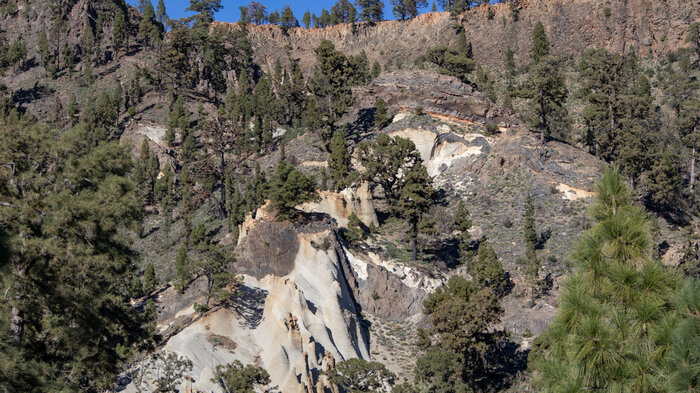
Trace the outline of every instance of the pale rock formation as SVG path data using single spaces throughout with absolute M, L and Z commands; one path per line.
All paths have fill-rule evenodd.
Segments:
M 356 357 L 370 359 L 367 333 L 361 325 L 353 293 L 348 285 L 343 265 L 345 256 L 338 245 L 334 228 L 306 232 L 299 230 L 296 235 L 296 252 L 287 275 L 266 274 L 258 278 L 244 274 L 244 285 L 232 308 L 220 308 L 205 315 L 170 338 L 163 349 L 188 358 L 193 362 L 192 389 L 218 393 L 222 391 L 212 380 L 216 366 L 238 360 L 245 364 L 255 364 L 269 371 L 272 386 L 277 386 L 283 392 L 315 393 L 323 391 L 333 391 L 328 380 L 318 377 L 318 371 L 334 367 L 335 362 Z M 248 224 L 252 234 L 256 225 L 283 225 L 279 223 L 251 219 Z M 267 238 L 248 239 L 244 237 L 241 242 L 247 248 L 251 242 L 267 242 Z M 188 305 L 178 315 L 192 312 Z M 259 260 L 262 264 L 274 262 Z
M 339 226 L 347 227 L 350 215 L 354 212 L 362 223 L 369 227 L 371 224 L 378 225 L 378 221 L 375 210 L 374 204 L 368 183 L 364 182 L 357 188 L 346 188 L 340 192 L 326 191 L 320 191 L 320 201 L 305 203 L 299 207 L 302 211 L 325 213 L 335 219 Z
M 584 198 L 589 198 L 594 197 L 597 193 L 589 191 L 573 187 L 563 183 L 556 184 L 556 189 L 560 192 L 564 194 L 562 197 L 563 199 L 567 199 L 572 201 Z
M 452 166 L 457 161 L 476 156 L 480 156 L 483 152 L 483 147 L 486 143 L 486 138 L 481 135 L 473 134 L 469 134 L 462 137 L 449 132 L 442 133 L 420 128 L 407 128 L 390 132 L 389 135 L 393 137 L 402 137 L 411 140 L 416 146 L 417 151 L 419 152 L 429 175 L 435 177 Z M 449 129 L 449 127 L 443 127 L 441 130 Z

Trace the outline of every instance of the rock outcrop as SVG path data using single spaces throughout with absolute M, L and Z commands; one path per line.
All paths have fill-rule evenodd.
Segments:
M 642 56 L 663 56 L 683 45 L 689 24 L 700 19 L 700 5 L 697 1 L 679 0 L 656 1 L 642 0 L 614 0 L 603 2 L 596 0 L 520 0 L 515 14 L 507 3 L 476 7 L 459 17 L 458 22 L 464 29 L 468 40 L 472 43 L 474 57 L 477 62 L 493 65 L 502 64 L 505 51 L 510 47 L 515 53 L 516 61 L 521 64 L 528 62 L 533 27 L 539 20 L 544 24 L 555 55 L 578 56 L 589 47 L 605 47 L 617 52 L 635 52 Z M 249 25 L 248 29 L 256 60 L 266 70 L 272 70 L 277 59 L 284 64 L 289 59 L 298 59 L 305 72 L 310 72 L 315 64 L 314 48 L 324 39 L 332 40 L 340 51 L 350 54 L 358 54 L 364 50 L 370 62 L 379 61 L 385 69 L 410 63 L 425 53 L 426 47 L 442 45 L 457 45 L 457 36 L 449 12 L 423 14 L 417 18 L 404 21 L 386 21 L 371 25 L 357 23 L 355 33 L 351 25 L 345 24 L 325 28 L 293 29 L 286 36 L 278 27 L 269 25 L 257 26 Z
M 337 238 L 336 226 L 327 216 L 312 214 L 305 220 L 294 224 L 269 221 L 261 218 L 251 223 L 246 235 L 241 241 L 236 267 L 244 278 L 244 284 L 236 294 L 233 306 L 220 308 L 197 318 L 191 318 L 194 313 L 191 305 L 170 298 L 169 302 L 183 308 L 180 312 L 161 306 L 163 316 L 159 323 L 161 330 L 171 328 L 175 320 L 183 322 L 182 316 L 187 315 L 193 322 L 168 339 L 164 349 L 188 358 L 193 362 L 193 388 L 209 392 L 222 391 L 211 380 L 216 366 L 238 360 L 246 364 L 257 364 L 269 372 L 273 386 L 277 385 L 284 392 L 316 391 L 321 371 L 328 367 L 328 363 L 357 357 L 369 360 L 368 332 L 361 324 L 359 307 L 347 276 L 349 271 L 343 250 Z
M 372 225 L 378 226 L 378 221 L 372 197 L 368 183 L 362 183 L 358 188 L 346 188 L 340 192 L 324 191 L 320 191 L 320 200 L 303 204 L 299 208 L 304 211 L 311 212 L 326 213 L 337 222 L 337 224 L 343 227 L 347 227 L 350 215 L 354 212 L 362 223 L 368 227 Z

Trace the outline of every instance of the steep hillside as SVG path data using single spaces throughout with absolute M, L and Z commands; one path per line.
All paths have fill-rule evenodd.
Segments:
M 673 52 L 685 46 L 690 23 L 700 19 L 700 2 L 687 0 L 528 0 L 476 7 L 458 16 L 437 12 L 404 21 L 294 29 L 285 34 L 277 25 L 199 24 L 189 21 L 152 41 L 137 32 L 141 14 L 120 0 L 18 1 L 18 11 L 3 16 L 2 29 L 8 42 L 23 40 L 28 56 L 0 75 L 0 281 L 8 301 L 0 305 L 0 387 L 59 386 L 51 391 L 127 391 L 227 392 L 221 368 L 239 362 L 250 367 L 245 373 L 266 372 L 265 382 L 256 382 L 259 392 L 344 393 L 342 378 L 332 377 L 349 359 L 363 359 L 358 367 L 385 367 L 396 379 L 374 387 L 387 390 L 401 381 L 435 392 L 434 381 L 418 372 L 417 359 L 423 359 L 423 368 L 452 369 L 442 382 L 480 392 L 533 391 L 527 354 L 543 350 L 538 340 L 554 321 L 575 262 L 575 244 L 602 214 L 592 217 L 591 206 L 598 195 L 595 183 L 609 163 L 586 132 L 610 135 L 639 188 L 623 195 L 644 221 L 636 258 L 663 262 L 675 281 L 698 274 L 697 202 L 693 187 L 696 144 L 700 143 L 700 101 L 671 102 L 700 94 L 693 51 Z M 539 77 L 547 86 L 560 82 L 564 103 L 540 104 L 564 129 L 541 134 L 531 81 Z M 428 47 L 458 46 L 456 30 L 463 29 L 472 49 L 452 54 L 458 62 L 458 72 L 421 62 Z M 588 80 L 573 64 L 587 48 L 606 47 L 612 54 L 599 54 L 600 79 Z M 534 26 L 542 21 L 553 56 L 530 63 Z M 83 301 L 84 293 L 102 294 L 103 286 L 114 286 L 105 298 L 122 308 L 103 310 Z M 590 102 L 620 93 L 619 113 Z M 506 49 L 513 49 L 517 63 L 508 74 L 500 71 Z M 112 28 L 118 15 L 129 20 L 118 46 Z M 586 82 L 613 85 L 611 94 L 581 88 Z M 90 323 L 104 313 L 110 340 Z M 614 68 L 631 86 L 617 86 L 605 72 Z M 49 32 L 43 61 L 39 41 L 42 32 Z M 80 277 L 98 277 L 86 293 Z M 79 340 L 81 330 L 93 331 L 92 342 Z M 383 72 L 369 76 L 372 62 L 380 62 Z M 346 56 L 366 53 L 369 65 Z M 86 360 L 93 362 L 88 371 L 74 378 Z M 561 77 L 552 83 L 546 77 L 561 70 Z M 646 215 L 641 205 L 652 205 L 655 214 Z M 635 53 L 645 61 L 614 55 Z M 6 251 L 5 236 L 17 240 Z M 661 199 L 648 198 L 654 186 Z
M 257 61 L 267 70 L 272 70 L 277 59 L 284 64 L 290 59 L 299 59 L 304 70 L 309 71 L 315 64 L 313 49 L 324 39 L 331 40 L 339 50 L 349 54 L 366 53 L 370 62 L 379 61 L 382 67 L 391 69 L 412 64 L 415 59 L 424 54 L 427 47 L 442 45 L 455 46 L 457 41 L 454 24 L 458 23 L 464 30 L 473 48 L 474 59 L 481 64 L 498 65 L 503 63 L 505 51 L 510 48 L 514 51 L 517 64 L 528 63 L 533 26 L 539 21 L 543 23 L 552 44 L 552 54 L 578 57 L 586 48 L 603 47 L 619 53 L 634 51 L 641 56 L 662 57 L 683 45 L 689 23 L 700 19 L 700 4 L 694 1 L 672 0 L 662 2 L 642 0 L 526 0 L 518 2 L 516 18 L 508 3 L 477 7 L 459 16 L 456 21 L 446 12 L 425 14 L 406 21 L 387 21 L 374 24 L 357 24 L 355 32 L 351 25 L 345 24 L 325 28 L 293 29 L 285 36 L 277 26 L 247 26 Z M 490 19 L 489 12 L 494 12 Z

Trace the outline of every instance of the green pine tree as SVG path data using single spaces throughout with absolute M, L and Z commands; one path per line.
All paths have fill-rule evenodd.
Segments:
M 347 56 L 336 50 L 332 42 L 324 39 L 315 50 L 319 64 L 318 72 L 309 81 L 310 88 L 316 96 L 316 103 L 321 113 L 321 121 L 324 126 L 321 133 L 322 140 L 328 149 L 330 140 L 336 129 L 336 123 L 347 111 L 354 101 L 350 87 L 353 71 Z
M 365 169 L 363 176 L 373 187 L 380 186 L 390 206 L 395 206 L 398 201 L 400 192 L 406 181 L 406 176 L 401 176 L 401 173 L 407 173 L 412 167 L 422 165 L 421 157 L 412 141 L 408 139 L 399 137 L 389 137 L 386 133 L 378 134 L 374 142 L 362 142 L 358 147 L 358 158 L 361 164 Z
M 127 37 L 126 26 L 126 20 L 125 16 L 123 12 L 119 10 L 115 14 L 115 18 L 113 24 L 113 28 L 112 32 L 113 36 L 113 45 L 115 48 L 116 55 L 118 56 L 120 50 L 125 47 Z
M 425 214 L 428 213 L 433 204 L 435 191 L 432 187 L 432 180 L 428 174 L 426 168 L 421 163 L 417 163 L 404 173 L 403 185 L 399 192 L 398 199 L 395 209 L 401 217 L 407 220 L 410 227 L 410 238 L 412 246 L 412 257 L 413 261 L 417 261 L 418 253 L 418 243 L 419 225 L 423 220 Z
M 537 286 L 539 281 L 539 268 L 540 264 L 536 250 L 539 243 L 539 239 L 536 228 L 535 219 L 535 210 L 533 200 L 531 194 L 528 193 L 525 203 L 523 221 L 523 235 L 526 247 L 525 268 L 524 270 L 526 279 L 531 287 L 532 289 L 532 300 L 534 300 L 535 286 Z
M 361 9 L 359 16 L 362 21 L 371 23 L 378 22 L 383 20 L 383 11 L 384 5 L 383 1 L 379 0 L 355 0 L 355 5 Z
M 390 120 L 388 114 L 386 103 L 382 98 L 377 98 L 375 105 L 376 109 L 374 116 L 374 123 L 377 128 L 381 130 L 386 127 L 390 124 Z
M 331 149 L 328 161 L 328 168 L 335 190 L 339 191 L 349 185 L 351 181 L 349 178 L 350 170 L 350 153 L 348 150 L 347 142 L 343 134 L 343 133 L 337 131 L 333 136 L 331 143 Z
M 492 246 L 485 239 L 479 246 L 477 259 L 468 265 L 468 273 L 482 286 L 489 287 L 493 289 L 496 294 L 500 293 L 505 279 L 503 266 Z
M 251 365 L 243 365 L 240 361 L 236 360 L 224 366 L 220 365 L 216 367 L 215 377 L 215 382 L 221 384 L 221 387 L 226 391 L 247 393 L 256 391 L 256 387 L 264 386 L 270 383 L 269 373 L 260 367 Z
M 535 63 L 540 62 L 545 59 L 549 56 L 549 42 L 547 38 L 545 29 L 542 23 L 538 21 L 534 28 L 532 36 L 532 44 L 531 57 Z
M 222 9 L 221 0 L 190 0 L 189 7 L 185 10 L 196 14 L 193 16 L 194 22 L 194 28 L 199 28 L 203 29 L 208 27 L 214 20 L 214 14 Z
M 525 83 L 521 86 L 517 93 L 519 97 L 527 100 L 529 104 L 529 125 L 540 133 L 540 143 L 544 144 L 548 136 L 554 131 L 562 132 L 568 128 L 568 114 L 565 105 L 568 95 L 565 79 L 561 69 L 561 65 L 550 59 L 542 59 L 530 66 Z
M 162 25 L 160 25 L 156 19 L 156 13 L 150 0 L 146 0 L 141 21 L 139 25 L 138 37 L 148 46 L 152 46 L 153 44 L 161 39 L 161 33 Z
M 373 79 L 375 79 L 379 77 L 381 73 L 381 66 L 378 61 L 375 60 L 372 66 L 371 73 L 372 80 Z
M 154 266 L 150 263 L 146 268 L 144 274 L 144 291 L 148 294 L 152 294 L 156 287 L 157 283 Z
M 273 207 L 277 210 L 277 215 L 280 219 L 287 220 L 295 218 L 298 214 L 296 206 L 305 202 L 313 200 L 317 198 L 316 182 L 307 176 L 290 164 L 280 161 L 274 172 L 271 180 L 269 196 Z
M 310 12 L 307 8 L 307 10 L 304 14 L 302 19 L 302 23 L 303 23 L 305 28 L 309 28 L 309 27 L 311 23 L 311 17 Z
M 178 250 L 175 261 L 176 277 L 177 288 L 181 291 L 183 291 L 189 283 L 191 275 L 190 268 L 190 263 L 188 255 L 186 246 L 183 244 Z
M 598 196 L 590 212 L 596 224 L 581 237 L 570 256 L 575 265 L 574 271 L 562 287 L 558 313 L 552 326 L 536 340 L 528 362 L 532 366 L 534 387 L 540 392 L 587 391 L 614 392 L 622 389 L 637 391 L 692 391 L 699 386 L 698 356 L 692 348 L 697 346 L 697 317 L 700 304 L 696 283 L 682 288 L 677 277 L 651 256 L 650 218 L 643 209 L 632 204 L 633 196 L 617 166 L 606 168 L 597 185 Z M 692 320 L 692 329 L 686 331 L 686 323 Z
M 351 245 L 355 245 L 359 243 L 365 239 L 364 229 L 362 228 L 362 224 L 356 214 L 353 212 L 348 219 L 348 224 L 347 228 L 343 233 L 345 240 Z
M 460 255 L 460 263 L 468 263 L 472 260 L 473 252 L 468 249 L 471 243 L 471 236 L 469 231 L 472 227 L 472 223 L 469 212 L 464 201 L 460 200 L 455 213 L 454 222 L 456 229 L 460 232 L 458 236 Z
M 158 0 L 157 8 L 155 13 L 156 19 L 161 26 L 165 27 L 167 24 L 169 20 L 164 2 L 164 0 Z

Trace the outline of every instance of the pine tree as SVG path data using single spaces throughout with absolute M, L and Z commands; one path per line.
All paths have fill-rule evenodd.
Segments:
M 680 194 L 681 180 L 675 165 L 671 152 L 667 150 L 662 155 L 661 159 L 656 161 L 649 172 L 649 182 L 648 186 L 651 200 L 658 206 L 668 209 L 678 203 L 677 199 Z
M 192 230 L 192 216 L 194 209 L 192 186 L 189 173 L 188 165 L 184 164 L 179 176 L 179 182 L 181 186 L 181 195 L 179 215 L 183 222 L 183 230 L 185 246 L 189 246 L 189 243 Z
M 275 25 L 276 25 L 279 23 L 280 17 L 279 12 L 276 10 L 269 14 L 268 19 L 269 23 Z
M 296 218 L 297 215 L 296 206 L 305 202 L 313 200 L 317 198 L 316 183 L 293 166 L 282 161 L 280 161 L 273 174 L 270 187 L 270 197 L 272 206 L 277 210 L 277 216 L 281 219 L 286 220 Z
M 145 138 L 141 146 L 135 177 L 141 189 L 142 196 L 146 203 L 150 203 L 153 200 L 155 183 L 156 178 L 159 172 L 159 166 L 157 157 L 155 154 L 151 154 L 148 142 Z
M 438 12 L 435 2 L 433 1 L 432 5 L 431 12 L 436 13 L 434 12 Z
M 529 125 L 540 132 L 540 144 L 545 143 L 547 137 L 553 132 L 567 129 L 567 118 L 568 114 L 565 105 L 568 94 L 565 78 L 561 70 L 561 65 L 550 59 L 543 59 L 531 65 L 525 82 L 518 91 L 517 95 L 528 100 L 530 114 Z
M 537 256 L 536 250 L 539 244 L 539 239 L 535 224 L 535 210 L 533 200 L 531 194 L 528 193 L 525 202 L 523 220 L 523 235 L 526 247 L 525 270 L 525 277 L 532 289 L 533 299 L 534 301 L 534 288 L 537 284 L 539 280 L 539 267 L 540 263 Z
M 418 381 L 437 387 L 436 392 L 468 392 L 467 385 L 474 386 L 479 378 L 489 374 L 489 364 L 486 360 L 486 354 L 497 347 L 499 343 L 498 333 L 493 330 L 494 325 L 498 324 L 503 313 L 497 297 L 491 288 L 481 286 L 460 276 L 456 275 L 450 278 L 445 286 L 430 294 L 424 302 L 424 310 L 430 324 L 428 328 L 419 330 L 419 347 L 427 350 L 427 354 L 417 360 L 415 373 Z M 447 364 L 440 359 L 449 360 L 451 364 Z
M 494 83 L 487 69 L 477 65 L 475 81 L 478 89 L 484 93 L 491 101 L 496 102 L 496 93 L 494 87 Z
M 152 294 L 156 287 L 157 283 L 154 266 L 150 263 L 146 268 L 144 274 L 144 291 L 148 294 Z
M 358 158 L 364 169 L 363 178 L 368 181 L 374 186 L 380 185 L 387 200 L 393 207 L 397 203 L 400 192 L 406 180 L 406 176 L 401 176 L 401 173 L 407 173 L 412 167 L 422 165 L 421 157 L 412 141 L 408 139 L 399 137 L 391 137 L 382 133 L 377 136 L 374 142 L 362 142 L 358 147 Z
M 425 56 L 426 60 L 436 65 L 439 73 L 457 77 L 464 83 L 469 83 L 469 74 L 474 70 L 475 65 L 472 59 L 468 57 L 468 53 L 464 53 L 454 49 L 443 46 L 428 49 Z
M 516 71 L 516 67 L 514 59 L 514 54 L 510 47 L 505 52 L 504 66 L 505 72 L 506 85 L 504 99 L 504 106 L 507 108 L 512 109 L 512 100 L 516 95 L 515 81 Z
M 284 34 L 288 34 L 288 31 L 293 28 L 298 27 L 298 22 L 295 17 L 292 10 L 290 6 L 286 6 L 283 10 L 280 16 L 280 26 Z
M 3 289 L 3 300 L 0 304 L 0 375 L 0 389 L 11 392 L 109 390 L 120 371 L 117 365 L 128 358 L 128 352 L 145 349 L 149 340 L 145 315 L 130 304 L 129 287 L 135 274 L 135 260 L 124 234 L 136 226 L 141 215 L 141 207 L 134 183 L 125 177 L 131 170 L 132 164 L 128 150 L 114 142 L 92 143 L 91 131 L 83 125 L 56 132 L 25 117 L 20 125 L 10 119 L 0 127 L 0 157 L 15 164 L 12 171 L 0 171 L 0 246 L 0 283 Z M 49 343 L 60 343 L 58 348 Z
M 464 381 L 464 357 L 460 354 L 451 351 L 443 350 L 436 348 L 429 348 L 424 355 L 417 359 L 414 371 L 415 382 L 426 389 L 425 391 L 432 392 L 450 392 L 459 393 L 472 391 L 471 387 Z M 399 385 L 391 392 L 404 393 L 417 393 L 425 390 L 409 389 L 405 391 L 397 389 L 403 385 Z
M 126 39 L 126 21 L 123 11 L 122 13 L 119 9 L 115 14 L 112 33 L 113 35 L 113 45 L 115 49 L 117 56 L 120 50 L 125 47 Z
M 75 58 L 75 53 L 72 46 L 67 43 L 63 49 L 63 53 L 65 66 L 69 74 L 69 77 L 72 81 L 73 72 L 74 74 Z
M 162 176 L 156 180 L 155 193 L 161 206 L 160 214 L 163 216 L 163 228 L 166 234 L 169 234 L 170 226 L 172 222 L 173 198 L 173 187 L 174 179 L 172 170 L 169 165 L 165 165 Z
M 691 194 L 694 194 L 694 189 L 696 174 L 696 158 L 698 145 L 700 142 L 700 98 L 698 98 L 696 93 L 687 97 L 680 102 L 678 106 L 677 117 L 674 122 L 674 126 L 678 130 L 684 144 L 690 151 L 689 176 L 689 189 Z M 696 92 L 700 90 L 697 81 L 690 80 L 690 78 L 684 78 L 685 85 L 689 85 Z
M 176 273 L 176 278 L 177 286 L 180 291 L 184 290 L 188 284 L 190 280 L 190 262 L 187 253 L 187 247 L 183 244 L 178 250 L 176 257 L 175 265 Z
M 476 260 L 468 265 L 468 273 L 482 286 L 492 288 L 496 294 L 500 293 L 505 279 L 503 266 L 492 246 L 485 240 L 479 244 L 478 256 Z
M 169 18 L 167 14 L 166 9 L 164 2 L 164 0 L 158 0 L 157 8 L 155 13 L 156 19 L 163 27 L 163 28 L 168 24 Z
M 585 51 L 579 66 L 582 83 L 582 94 L 587 105 L 582 114 L 587 132 L 586 141 L 592 153 L 607 161 L 620 164 L 622 172 L 629 177 L 633 186 L 638 183 L 644 171 L 648 171 L 654 162 L 648 158 L 661 157 L 660 153 L 656 148 L 659 140 L 652 109 L 653 99 L 651 92 L 651 84 L 641 72 L 637 59 L 633 54 L 623 56 L 610 53 L 604 49 Z
M 121 114 L 122 110 L 123 100 L 123 90 L 122 86 L 120 82 L 117 82 L 117 83 L 112 94 L 112 102 L 116 110 L 117 115 Z
M 186 11 L 194 12 L 196 14 L 192 17 L 195 22 L 194 25 L 195 28 L 207 28 L 214 20 L 214 14 L 222 9 L 221 0 L 190 0 L 190 4 Z
M 236 360 L 224 366 L 220 365 L 216 367 L 215 375 L 215 379 L 225 391 L 238 392 L 252 392 L 256 391 L 256 387 L 260 387 L 269 384 L 270 380 L 268 372 L 261 367 L 250 365 L 243 365 L 240 361 Z
M 66 110 L 66 114 L 69 120 L 71 125 L 74 126 L 76 125 L 78 121 L 79 105 L 76 98 L 74 94 L 71 94 L 69 104 Z
M 216 118 L 209 122 L 206 126 L 204 133 L 207 147 L 212 154 L 212 158 L 216 161 L 216 168 L 214 176 L 218 184 L 217 185 L 220 190 L 219 209 L 222 220 L 228 219 L 228 214 L 226 198 L 227 192 L 225 185 L 226 174 L 228 173 L 226 155 L 233 150 L 236 145 L 240 144 L 243 134 L 242 130 L 238 129 L 233 123 L 220 114 L 217 114 Z M 229 226 L 228 231 L 232 230 Z
M 311 17 L 310 12 L 307 8 L 307 10 L 304 14 L 302 20 L 303 25 L 304 23 L 304 27 L 308 29 L 311 23 Z
M 405 20 L 409 17 L 408 14 L 406 0 L 390 0 L 390 2 L 393 6 L 392 11 L 394 16 L 399 19 L 401 20 Z
M 534 28 L 532 38 L 532 44 L 531 57 L 535 63 L 538 63 L 545 59 L 549 56 L 549 42 L 546 35 L 545 29 L 542 23 L 538 21 Z
M 454 222 L 456 229 L 460 232 L 458 236 L 460 257 L 460 262 L 468 264 L 471 260 L 473 256 L 473 252 L 469 251 L 468 249 L 471 243 L 471 236 L 469 231 L 472 227 L 472 223 L 469 212 L 464 201 L 460 200 L 455 213 Z
M 371 73 L 372 80 L 373 79 L 375 79 L 380 76 L 381 72 L 381 66 L 378 61 L 375 60 L 375 61 L 372 66 Z
M 355 245 L 364 240 L 365 238 L 365 234 L 361 222 L 354 212 L 348 217 L 348 224 L 347 229 L 343 233 L 345 240 L 351 245 Z
M 48 67 L 51 60 L 51 54 L 49 50 L 49 45 L 47 36 L 45 30 L 41 30 L 38 43 L 38 52 L 40 56 L 40 61 L 42 66 L 48 71 Z
M 324 125 L 321 134 L 322 140 L 328 149 L 331 138 L 335 131 L 336 123 L 347 111 L 354 101 L 350 87 L 350 83 L 353 76 L 353 71 L 347 58 L 343 53 L 336 50 L 332 42 L 324 39 L 315 50 L 319 64 L 318 71 L 309 82 L 310 88 L 317 97 L 316 104 L 320 107 L 322 114 L 321 120 Z
M 143 296 L 143 285 L 139 276 L 135 275 L 134 275 L 130 284 L 129 290 L 130 292 L 130 296 L 135 299 L 140 297 Z
M 139 27 L 139 31 L 138 35 L 140 39 L 144 41 L 147 46 L 152 46 L 153 44 L 161 39 L 161 30 L 162 26 L 158 24 L 155 11 L 150 0 L 145 0 L 142 18 Z
M 383 11 L 384 5 L 383 1 L 379 0 L 355 0 L 355 5 L 362 10 L 361 11 L 359 16 L 362 21 L 371 23 L 378 22 L 383 20 Z
M 423 219 L 424 215 L 428 213 L 433 204 L 435 190 L 431 187 L 432 180 L 428 174 L 426 168 L 420 163 L 412 166 L 408 171 L 404 173 L 404 183 L 399 193 L 396 208 L 400 216 L 406 219 L 411 229 L 410 238 L 412 245 L 412 260 L 417 262 L 419 225 Z
M 592 390 L 603 392 L 612 392 L 627 389 L 638 391 L 665 391 L 664 384 L 672 391 L 692 391 L 699 385 L 698 358 L 691 346 L 697 347 L 697 311 L 699 307 L 697 284 L 678 289 L 679 283 L 675 275 L 651 257 L 650 219 L 642 208 L 632 205 L 633 195 L 619 171 L 619 167 L 607 167 L 597 185 L 597 198 L 590 212 L 596 223 L 579 240 L 570 257 L 575 263 L 574 271 L 562 287 L 558 313 L 552 326 L 536 340 L 528 361 L 534 373 L 534 387 L 541 392 L 577 391 Z M 685 330 L 686 323 L 693 319 L 693 329 Z M 696 340 L 692 345 L 687 339 Z M 679 293 L 674 300 L 673 292 Z
M 377 98 L 375 105 L 376 109 L 374 116 L 374 123 L 377 128 L 381 130 L 390 124 L 390 119 L 389 119 L 386 105 L 385 101 L 381 98 Z
M 335 368 L 326 372 L 331 383 L 346 392 L 372 392 L 381 391 L 386 386 L 393 386 L 396 376 L 382 364 L 377 362 L 370 362 L 360 359 L 355 358 L 337 363 Z
M 240 13 L 239 24 L 241 27 L 245 28 L 250 21 L 251 18 L 249 14 L 248 15 L 249 10 L 247 6 L 239 6 Z
M 700 339 L 700 323 L 696 322 L 700 314 L 700 280 L 692 280 L 688 279 L 676 293 L 672 300 L 675 310 L 682 315 L 673 330 L 666 360 L 667 377 L 665 383 L 668 392 L 688 392 L 697 391 L 700 387 Z
M 348 150 L 347 142 L 342 132 L 336 131 L 331 141 L 330 155 L 328 159 L 328 167 L 333 183 L 334 188 L 338 191 L 343 189 L 351 182 L 349 178 L 350 170 L 350 154 Z
M 466 57 L 471 59 L 473 56 L 472 52 L 471 43 L 467 39 L 464 29 L 461 29 L 458 35 L 457 50 Z

